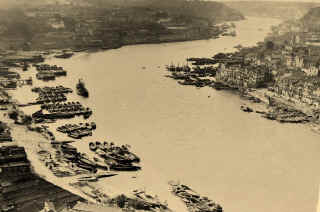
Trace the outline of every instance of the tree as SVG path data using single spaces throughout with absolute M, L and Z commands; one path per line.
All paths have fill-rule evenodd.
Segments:
M 266 45 L 267 50 L 273 50 L 275 45 L 274 45 L 273 41 L 268 41 L 267 40 Z
M 9 118 L 15 120 L 19 119 L 18 118 L 18 112 L 15 110 L 13 110 L 9 112 Z

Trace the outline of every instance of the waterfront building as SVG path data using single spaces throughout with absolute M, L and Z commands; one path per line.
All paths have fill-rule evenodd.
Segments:
M 261 87 L 272 78 L 270 77 L 271 73 L 270 70 L 267 66 L 259 65 L 232 65 L 220 64 L 220 66 L 217 72 L 216 79 L 221 82 L 227 84 L 232 87 L 236 87 L 238 88 L 245 87 L 249 87 L 254 88 Z
M 310 76 L 306 76 L 306 77 L 302 79 L 298 79 L 293 77 L 289 77 L 279 80 L 276 81 L 273 89 L 276 94 L 285 99 L 301 104 L 305 104 L 313 108 L 314 109 L 320 109 L 320 91 L 318 79 L 310 78 Z

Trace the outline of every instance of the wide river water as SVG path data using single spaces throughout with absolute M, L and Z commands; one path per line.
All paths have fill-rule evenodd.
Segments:
M 93 136 L 77 143 L 78 148 L 86 148 L 89 140 L 111 140 L 117 143 L 129 143 L 142 159 L 143 171 L 131 180 L 140 180 L 145 187 L 158 193 L 162 198 L 166 200 L 167 180 L 179 180 L 221 204 L 226 212 L 297 212 L 316 211 L 318 196 L 320 149 L 320 137 L 301 125 L 281 124 L 261 118 L 256 114 L 246 114 L 239 110 L 241 99 L 232 93 L 206 88 L 199 89 L 180 85 L 170 78 L 166 78 L 165 64 L 183 63 L 187 57 L 210 57 L 219 52 L 232 51 L 235 45 L 251 46 L 263 40 L 272 25 L 280 24 L 279 20 L 263 18 L 248 18 L 246 21 L 236 22 L 238 37 L 224 37 L 219 39 L 161 44 L 125 46 L 119 49 L 93 53 L 80 53 L 69 59 L 48 59 L 47 63 L 63 66 L 69 75 L 48 83 L 36 81 L 36 85 L 53 85 L 60 84 L 74 88 L 78 79 L 83 77 L 90 92 L 90 98 L 84 99 L 72 95 L 72 100 L 79 100 L 93 109 L 94 113 L 90 119 L 98 124 Z M 27 101 L 30 97 L 30 87 L 23 87 L 15 94 L 17 99 Z M 120 177 L 103 181 L 104 185 L 112 184 L 124 188 L 129 183 Z M 31 70 L 23 75 L 34 75 L 35 71 Z

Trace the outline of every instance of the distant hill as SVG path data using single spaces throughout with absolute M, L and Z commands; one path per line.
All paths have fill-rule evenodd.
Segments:
M 242 20 L 245 17 L 239 12 L 221 3 L 211 1 L 189 0 L 0 0 L 0 48 L 7 49 L 44 49 L 70 47 L 75 48 L 97 47 L 109 48 L 113 48 L 129 44 L 166 42 L 192 40 L 204 39 L 208 39 L 220 33 L 213 25 L 221 22 Z
M 208 19 L 212 21 L 218 21 L 216 22 L 225 21 L 232 21 L 244 19 L 244 16 L 238 11 L 229 7 L 222 3 L 217 2 L 201 1 L 171 0 L 136 0 L 136 3 L 140 3 L 140 6 L 166 11 L 172 14 L 182 15 L 195 17 Z
M 171 14 L 172 15 L 178 15 L 199 18 L 203 18 L 214 22 L 242 20 L 245 17 L 237 10 L 229 7 L 222 3 L 218 2 L 211 1 L 189 0 L 81 0 L 82 2 L 86 1 L 92 5 L 95 5 L 101 7 L 116 7 L 141 8 L 145 8 L 151 10 L 161 10 Z M 70 2 L 76 2 L 79 0 L 67 0 Z
M 244 16 L 237 10 L 229 7 L 222 3 L 218 2 L 211 1 L 189 0 L 0 0 L 0 9 L 5 9 L 15 7 L 24 7 L 22 8 L 35 7 L 53 4 L 67 4 L 78 5 L 84 3 L 101 8 L 112 8 L 116 7 L 125 8 L 138 8 L 136 7 L 152 10 L 160 10 L 164 11 L 173 15 L 184 16 L 194 18 L 203 18 L 209 20 L 213 22 L 230 21 L 234 21 L 244 19 Z
M 295 18 L 297 19 L 303 17 L 310 9 L 315 7 L 320 6 L 320 2 L 318 3 L 312 3 L 300 2 L 297 0 L 297 2 L 283 2 L 261 1 L 228 1 L 224 2 L 224 4 L 241 12 L 243 15 L 248 16 L 271 17 L 274 18 L 286 19 L 284 20 Z

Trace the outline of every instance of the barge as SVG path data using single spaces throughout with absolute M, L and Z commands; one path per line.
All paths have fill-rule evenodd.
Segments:
M 68 124 L 58 127 L 57 130 L 58 131 L 66 134 L 70 137 L 76 139 L 80 139 L 83 137 L 88 136 L 92 136 L 92 131 L 96 129 L 96 125 L 93 121 L 92 123 L 88 123 L 72 124 Z
M 37 118 L 48 119 L 57 119 L 72 118 L 76 116 L 82 116 L 83 114 L 84 118 L 88 118 L 92 115 L 92 111 L 90 108 L 82 106 L 80 103 L 69 102 L 67 103 L 61 103 L 45 104 L 41 105 L 41 109 L 38 111 L 32 114 L 32 118 L 37 119 Z

